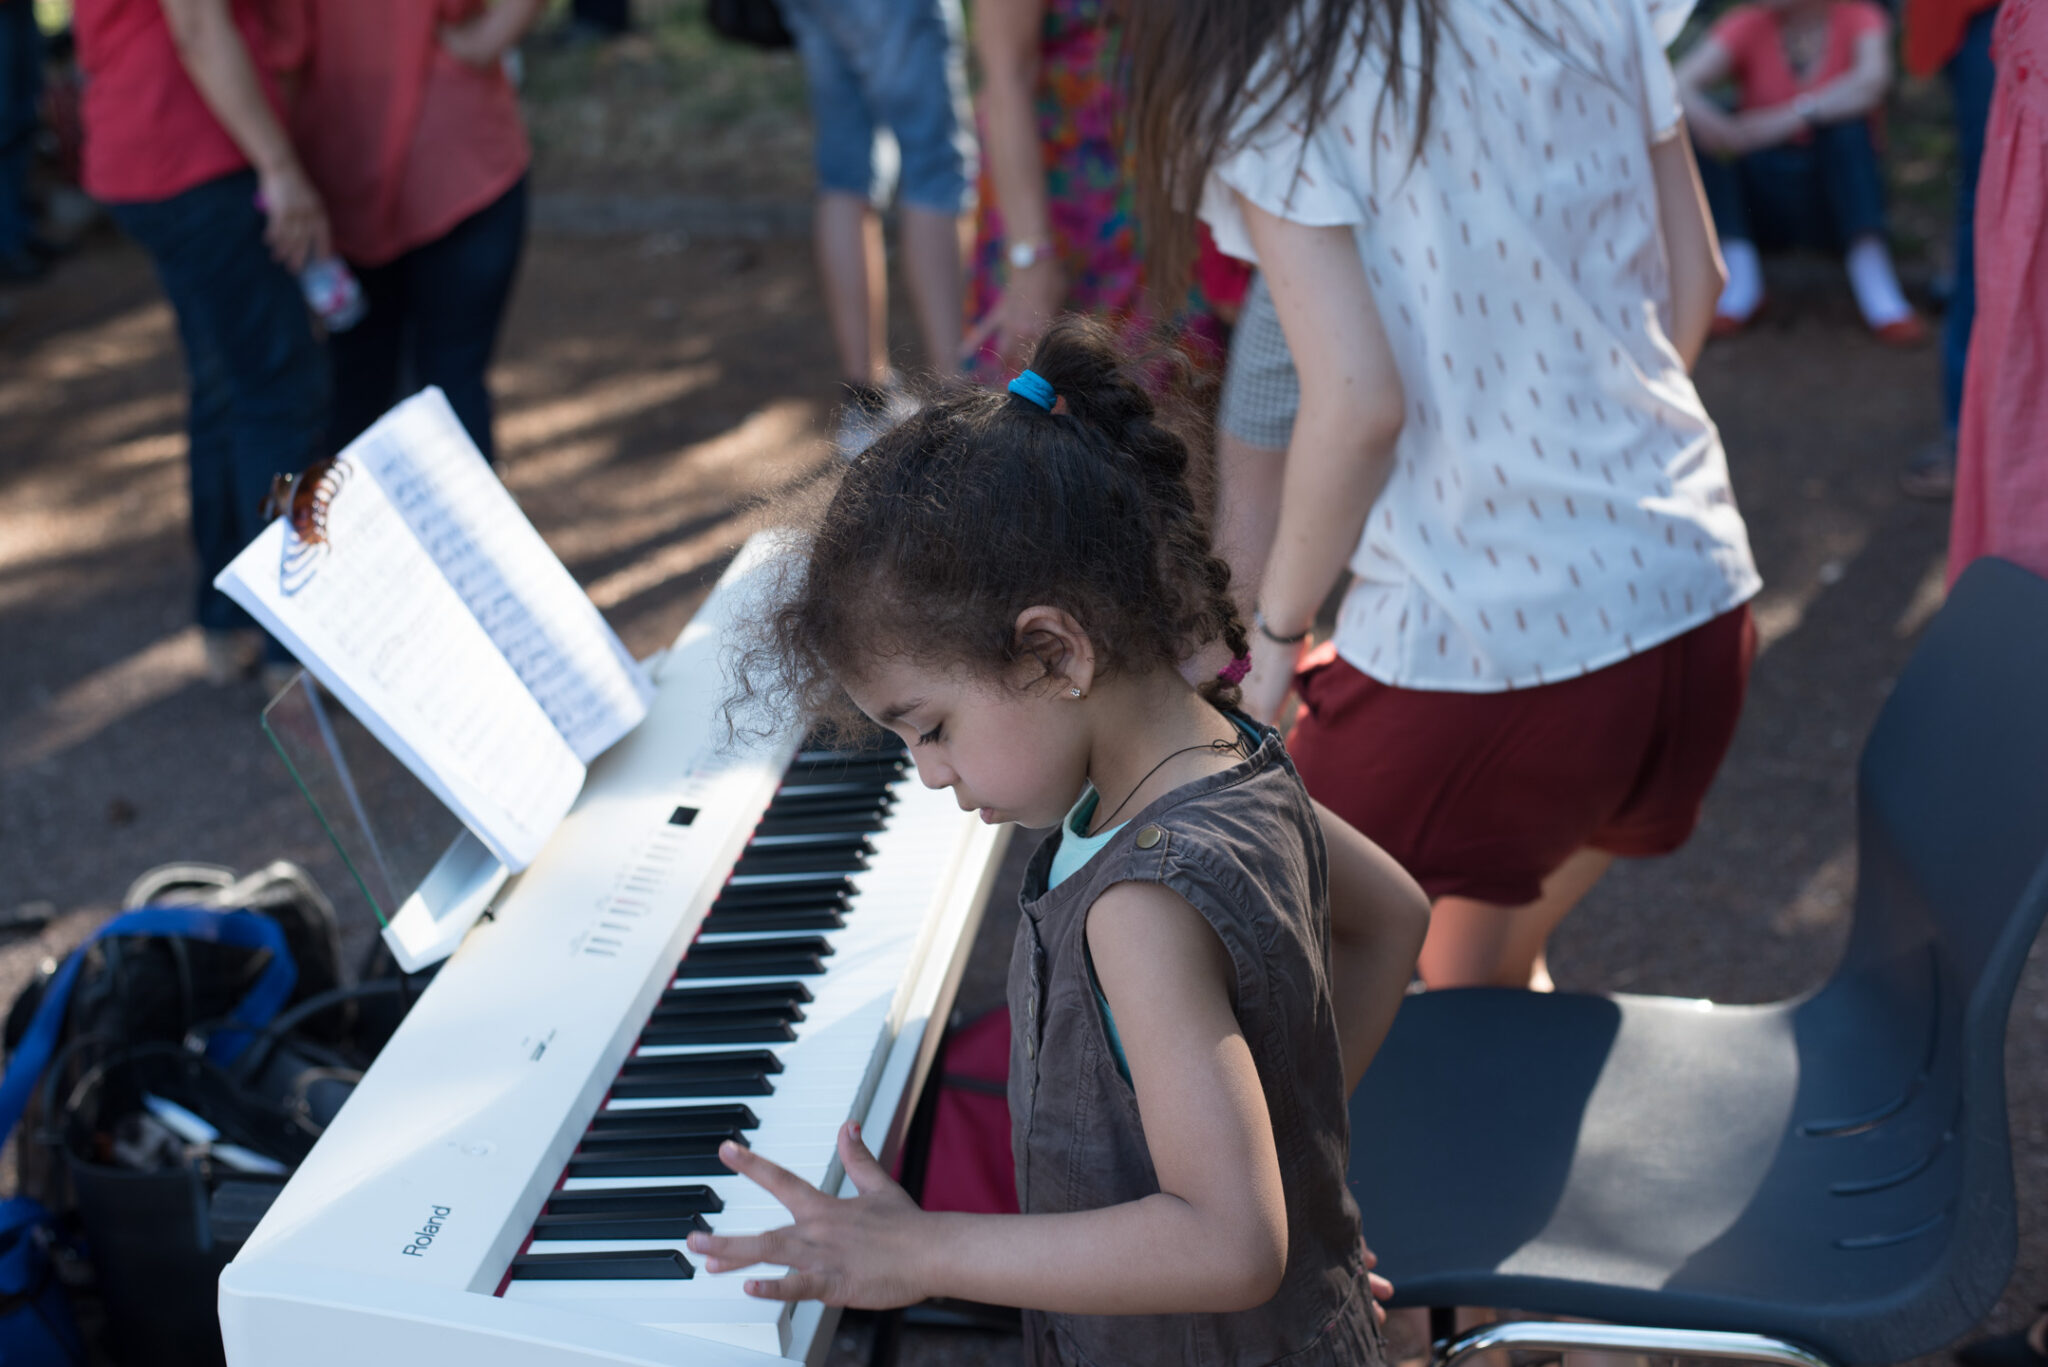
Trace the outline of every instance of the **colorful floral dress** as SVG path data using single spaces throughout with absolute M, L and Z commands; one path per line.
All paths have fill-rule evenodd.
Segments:
M 1103 22 L 1105 0 L 1046 0 L 1041 37 L 1037 122 L 1045 162 L 1049 219 L 1055 248 L 1070 283 L 1065 306 L 1072 311 L 1098 313 L 1142 327 L 1143 274 L 1136 219 L 1134 162 L 1124 126 L 1115 32 Z M 1182 323 L 1190 349 L 1220 363 L 1227 331 L 1248 278 L 1248 268 L 1217 253 L 1203 228 L 1202 249 Z M 969 324 L 985 315 L 999 298 L 1007 275 L 1005 232 L 992 178 L 984 158 L 968 311 Z M 969 371 L 993 377 L 994 357 L 985 353 L 969 360 Z

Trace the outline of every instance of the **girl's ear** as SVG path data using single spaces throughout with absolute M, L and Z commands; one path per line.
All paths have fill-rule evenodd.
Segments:
M 1085 697 L 1094 685 L 1097 669 L 1096 653 L 1088 634 L 1071 614 L 1057 607 L 1036 604 L 1021 611 L 1016 619 L 1014 637 L 1018 656 L 1037 662 L 1038 675 L 1024 680 L 1025 686 L 1042 685 L 1072 696 Z

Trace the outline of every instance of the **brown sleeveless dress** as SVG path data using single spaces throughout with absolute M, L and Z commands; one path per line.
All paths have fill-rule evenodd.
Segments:
M 1159 1191 L 1133 1090 L 1119 1073 L 1087 964 L 1086 911 L 1107 888 L 1126 880 L 1162 883 L 1187 900 L 1213 926 L 1234 964 L 1233 1004 L 1262 1081 L 1278 1153 L 1288 1217 L 1288 1262 L 1279 1294 L 1257 1309 L 1225 1314 L 1086 1316 L 1025 1312 L 1026 1358 L 1035 1364 L 1325 1367 L 1379 1367 L 1386 1359 L 1365 1283 L 1358 1211 L 1347 1190 L 1348 1122 L 1329 979 L 1329 918 L 1325 850 L 1314 812 L 1277 734 L 1268 730 L 1255 754 L 1232 768 L 1174 790 L 1139 812 L 1093 859 L 1050 893 L 1045 889 L 1057 833 L 1040 846 L 1027 873 L 1008 989 L 1013 1030 L 1009 1093 L 1020 1207 L 1029 1214 L 1103 1209 Z

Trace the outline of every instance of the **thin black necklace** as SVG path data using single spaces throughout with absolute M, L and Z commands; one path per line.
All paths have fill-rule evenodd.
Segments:
M 1096 831 L 1084 833 L 1084 838 L 1092 838 L 1111 825 L 1113 820 L 1152 776 L 1156 775 L 1170 761 L 1182 754 L 1205 750 L 1220 754 L 1233 754 L 1248 755 L 1245 738 L 1241 733 L 1229 739 L 1220 739 L 1181 748 L 1171 752 L 1143 776 L 1118 806 L 1096 824 Z

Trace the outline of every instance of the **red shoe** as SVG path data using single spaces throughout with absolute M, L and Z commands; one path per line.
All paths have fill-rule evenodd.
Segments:
M 1910 313 L 1904 317 L 1872 329 L 1872 334 L 1881 344 L 1899 348 L 1914 348 L 1923 345 L 1929 340 L 1930 331 L 1925 323 L 1917 314 Z
M 1724 338 L 1733 336 L 1745 330 L 1757 321 L 1765 311 L 1768 299 L 1759 299 L 1758 304 L 1745 315 L 1725 314 L 1717 311 L 1711 321 L 1709 333 L 1710 338 Z

